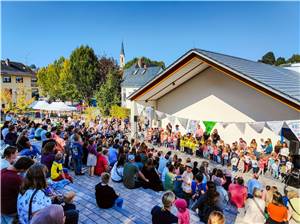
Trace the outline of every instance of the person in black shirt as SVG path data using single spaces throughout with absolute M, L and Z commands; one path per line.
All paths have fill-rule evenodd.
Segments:
M 169 191 L 168 191 L 164 193 L 162 199 L 163 207 L 155 206 L 153 207 L 151 211 L 152 217 L 152 223 L 155 224 L 167 224 L 178 223 L 178 218 L 170 212 L 171 210 L 172 205 L 175 200 L 175 195 L 173 192 Z
M 18 136 L 16 132 L 16 130 L 15 125 L 10 125 L 8 129 L 9 131 L 5 137 L 4 143 L 5 142 L 7 144 L 11 146 L 16 146 L 16 143 Z
M 51 132 L 48 132 L 45 134 L 46 140 L 45 139 L 42 143 L 42 148 L 49 142 L 54 142 L 56 145 L 56 141 L 53 139 L 52 138 Z
M 27 136 L 28 132 L 26 129 L 22 131 L 18 138 L 16 142 L 17 147 L 19 152 L 22 151 L 22 150 L 27 148 L 27 149 L 31 147 L 31 145 L 28 137 Z
M 118 207 L 122 208 L 123 202 L 123 198 L 119 197 L 119 195 L 115 192 L 113 188 L 108 185 L 110 178 L 110 174 L 105 172 L 101 174 L 101 182 L 95 186 L 95 193 L 97 205 L 101 208 L 110 208 L 114 206 L 115 205 Z

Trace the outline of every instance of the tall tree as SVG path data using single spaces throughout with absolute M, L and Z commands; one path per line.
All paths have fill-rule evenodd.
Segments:
M 266 64 L 274 65 L 275 63 L 275 56 L 273 52 L 267 52 L 262 58 L 262 59 L 258 61 Z
M 288 62 L 291 63 L 299 63 L 300 61 L 300 55 L 298 54 L 293 54 L 291 58 L 288 59 Z
M 60 73 L 62 69 L 64 64 L 65 58 L 62 57 L 57 60 L 55 60 L 53 64 L 50 64 L 46 67 L 41 68 L 38 72 L 37 75 L 38 80 L 38 84 L 42 91 L 42 94 L 49 97 L 52 100 L 60 98 L 61 94 L 61 87 L 59 83 L 60 79 Z
M 110 110 L 113 105 L 120 105 L 121 100 L 120 87 L 121 79 L 121 75 L 116 71 L 109 73 L 105 82 L 100 88 L 98 92 L 97 91 L 95 95 L 97 102 L 97 103 L 103 115 L 109 115 Z
M 278 57 L 276 60 L 275 65 L 278 66 L 286 63 L 286 61 L 284 57 Z
M 119 68 L 115 59 L 111 58 L 108 58 L 104 56 L 101 56 L 98 61 L 99 71 L 99 76 L 96 77 L 96 82 L 97 82 L 99 86 L 105 82 L 107 76 L 110 72 L 117 71 Z
M 70 70 L 72 75 L 72 79 L 78 91 L 83 99 L 87 102 L 91 99 L 96 88 L 98 84 L 96 81 L 99 75 L 98 62 L 97 57 L 94 52 L 93 49 L 88 46 L 81 46 L 76 49 L 71 53 L 70 58 Z
M 60 72 L 60 78 L 59 83 L 61 91 L 60 98 L 60 99 L 64 101 L 69 100 L 67 101 L 72 101 L 80 99 L 80 95 L 72 79 L 72 75 L 70 69 L 70 61 L 66 59 L 63 63 L 63 66 Z
M 152 66 L 158 66 L 163 68 L 164 70 L 165 68 L 165 63 L 162 61 L 158 61 L 152 60 L 146 57 L 142 57 L 140 58 L 135 58 L 129 61 L 125 64 L 124 69 L 130 68 L 132 65 L 137 64 L 139 60 L 141 60 L 143 64 L 149 66 L 147 67 Z

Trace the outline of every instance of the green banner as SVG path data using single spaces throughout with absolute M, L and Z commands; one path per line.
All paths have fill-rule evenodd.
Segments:
M 217 122 L 211 121 L 203 121 L 204 125 L 205 125 L 206 131 L 209 135 L 210 134 L 213 128 Z

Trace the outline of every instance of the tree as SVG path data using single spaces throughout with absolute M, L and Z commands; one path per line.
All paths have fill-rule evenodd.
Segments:
M 165 63 L 162 61 L 158 61 L 152 60 L 146 57 L 141 57 L 141 59 L 143 63 L 144 64 L 148 66 L 146 67 L 153 66 L 158 66 L 163 68 L 164 70 L 165 68 Z M 124 69 L 130 68 L 132 65 L 137 64 L 140 59 L 139 58 L 135 58 L 129 61 L 125 64 Z
M 96 82 L 97 82 L 99 86 L 105 82 L 107 75 L 111 72 L 119 70 L 118 69 L 117 61 L 112 58 L 108 58 L 104 56 L 101 56 L 98 61 L 99 71 L 99 76 L 96 77 Z
M 286 63 L 286 61 L 284 57 L 278 57 L 276 60 L 275 65 L 278 66 Z
M 57 60 L 55 60 L 53 64 L 50 64 L 46 67 L 41 68 L 38 72 L 37 75 L 38 80 L 38 84 L 41 89 L 42 94 L 49 97 L 52 100 L 59 99 L 61 96 L 62 91 L 60 83 L 60 73 L 63 68 L 65 59 L 66 58 L 62 57 Z
M 299 63 L 300 61 L 300 55 L 298 54 L 293 54 L 291 58 L 288 59 L 288 63 Z
M 17 88 L 16 95 L 16 103 L 14 109 L 15 112 L 17 112 L 21 113 L 25 112 L 29 109 L 29 105 L 33 103 L 34 99 L 34 98 L 31 97 L 31 92 L 30 90 L 26 90 L 23 84 L 19 84 Z M 30 97 L 27 96 L 30 95 Z
M 275 56 L 273 52 L 267 52 L 262 58 L 262 59 L 258 61 L 266 64 L 274 65 L 275 63 Z
M 5 112 L 9 111 L 13 109 L 13 107 L 12 93 L 11 89 L 4 88 L 3 90 L 1 87 L 1 101 L 4 105 L 5 104 L 4 112 L 7 113 Z
M 33 70 L 37 69 L 36 65 L 34 64 L 32 64 L 28 67 Z
M 73 51 L 70 56 L 70 69 L 72 76 L 72 80 L 81 97 L 87 102 L 91 99 L 98 84 L 97 81 L 99 74 L 98 64 L 98 60 L 92 48 L 85 46 L 81 46 Z
M 60 89 L 60 98 L 62 101 L 71 100 L 69 101 L 79 100 L 80 98 L 80 94 L 77 89 L 76 86 L 72 80 L 72 75 L 70 69 L 70 61 L 68 60 L 64 60 L 62 69 L 60 71 L 60 77 L 59 81 Z
M 98 92 L 97 91 L 95 95 L 97 102 L 97 103 L 101 111 L 102 115 L 109 115 L 110 110 L 113 104 L 114 105 L 120 105 L 121 99 L 120 88 L 121 79 L 121 75 L 116 71 L 109 73 L 105 82 L 100 88 Z
M 110 116 L 114 118 L 123 119 L 128 118 L 130 114 L 130 109 L 118 106 L 119 105 L 112 105 L 111 109 L 110 110 Z

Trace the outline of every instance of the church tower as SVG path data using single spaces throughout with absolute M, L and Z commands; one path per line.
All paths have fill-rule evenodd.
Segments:
M 125 65 L 125 58 L 124 47 L 123 40 L 121 45 L 120 60 L 120 68 L 123 69 Z

